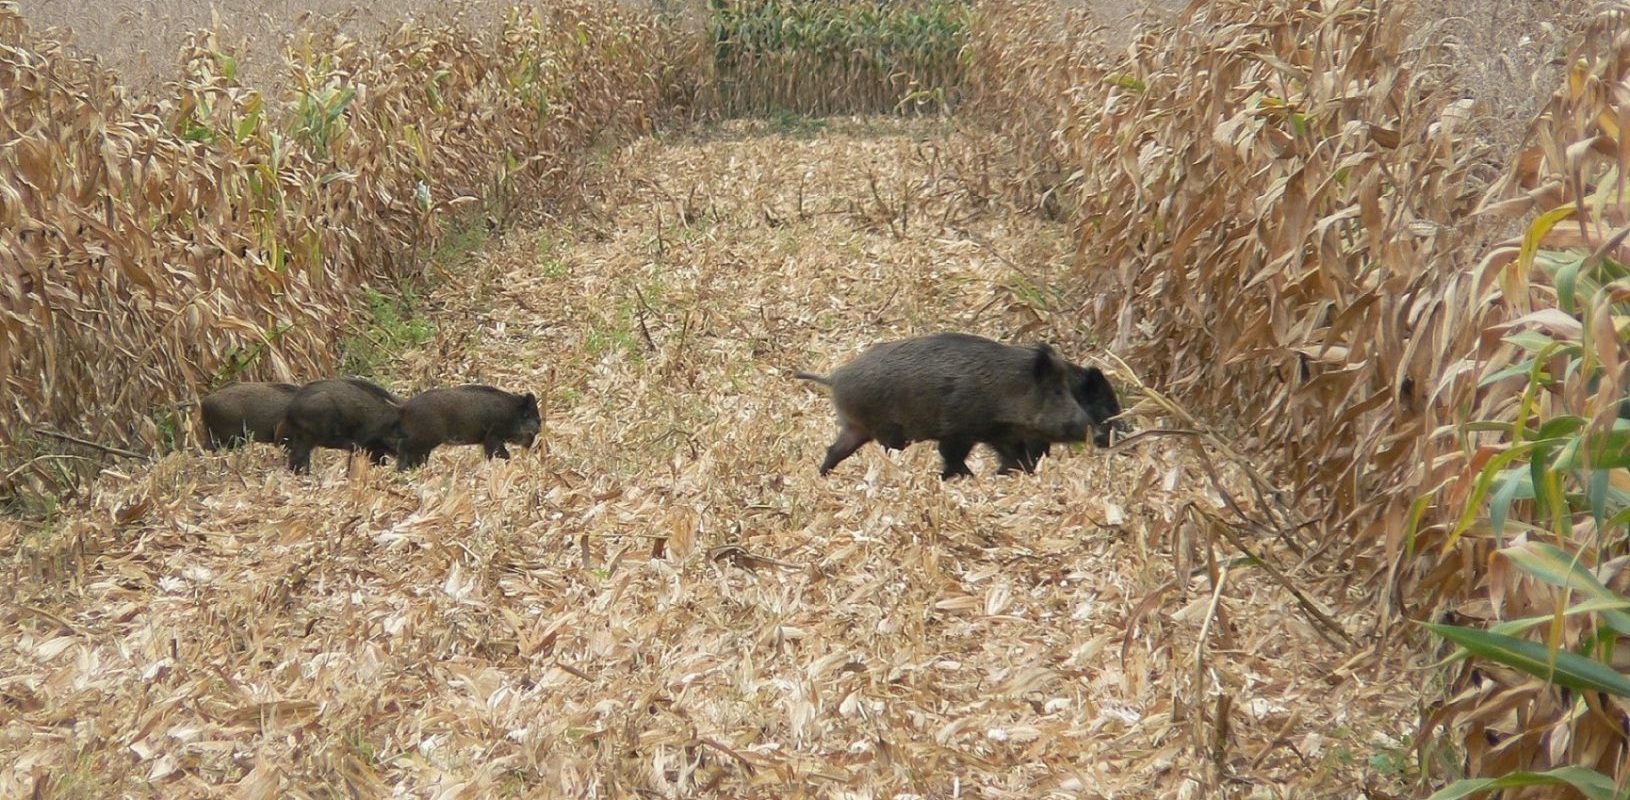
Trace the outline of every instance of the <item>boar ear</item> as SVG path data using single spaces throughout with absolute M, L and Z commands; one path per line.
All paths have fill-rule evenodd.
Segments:
M 1032 365 L 1034 374 L 1038 379 L 1047 377 L 1058 372 L 1055 353 L 1049 344 L 1042 342 L 1034 346 L 1036 355 Z

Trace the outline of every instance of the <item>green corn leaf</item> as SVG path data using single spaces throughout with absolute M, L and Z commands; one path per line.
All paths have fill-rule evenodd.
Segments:
M 1514 365 L 1504 368 L 1484 377 L 1479 380 L 1479 387 L 1485 387 L 1506 379 L 1528 374 L 1534 365 L 1534 359 L 1526 359 Z
M 1523 442 L 1493 457 L 1480 473 L 1474 486 L 1473 491 L 1458 522 L 1444 543 L 1444 549 L 1447 553 L 1458 541 L 1459 537 L 1474 523 L 1495 479 L 1507 466 L 1518 458 L 1527 454 L 1534 446 L 1535 442 Z
M 236 125 L 235 138 L 239 145 L 248 142 L 258 128 L 261 118 L 261 110 L 257 107 Z
M 1546 646 L 1527 640 L 1476 629 L 1426 622 L 1427 628 L 1472 654 L 1522 671 L 1553 683 L 1578 691 L 1597 691 L 1630 698 L 1630 679 L 1603 664 L 1567 651 L 1551 652 Z
M 1535 491 L 1536 507 L 1536 519 L 1542 520 L 1548 517 L 1553 521 L 1553 532 L 1565 539 L 1571 536 L 1571 518 L 1562 485 L 1562 474 L 1549 467 L 1550 452 L 1556 448 L 1537 444 L 1529 464 L 1530 477 Z
M 1533 499 L 1535 495 L 1531 476 L 1528 471 L 1522 468 L 1514 468 L 1503 471 L 1496 482 L 1497 486 L 1489 502 L 1490 512 L 1490 527 L 1497 537 L 1503 535 L 1505 522 L 1512 503 L 1518 500 Z
M 1523 269 L 1532 269 L 1536 255 L 1539 251 L 1541 243 L 1554 227 L 1563 220 L 1573 216 L 1577 210 L 1572 204 L 1560 206 L 1540 215 L 1529 227 L 1524 234 L 1519 250 L 1518 260 Z
M 182 135 L 185 140 L 196 142 L 212 142 L 216 139 L 214 131 L 200 125 L 189 123 L 184 130 Z
M 1550 585 L 1568 589 L 1595 600 L 1606 601 L 1618 601 L 1625 600 L 1605 586 L 1573 556 L 1560 548 L 1545 542 L 1532 541 L 1501 549 L 1496 552 L 1509 560 L 1524 573 Z M 1619 634 L 1630 635 L 1630 615 L 1623 612 L 1604 610 L 1601 618 Z
M 1615 598 L 1611 599 L 1591 599 L 1568 607 L 1563 613 L 1564 617 L 1604 611 L 1630 611 L 1630 598 Z M 1548 614 L 1541 616 L 1528 617 L 1496 623 L 1488 628 L 1489 632 L 1512 636 L 1518 636 L 1539 625 L 1553 623 L 1556 615 Z
M 1604 528 L 1608 513 L 1611 470 L 1602 469 L 1587 471 L 1588 478 L 1585 482 L 1587 487 L 1586 502 L 1591 513 L 1592 518 L 1599 530 Z
M 1558 344 L 1554 338 L 1534 329 L 1528 329 L 1503 337 L 1503 341 L 1514 344 L 1529 352 L 1535 352 L 1540 351 L 1549 346 Z
M 1630 428 L 1617 428 L 1608 431 L 1592 432 L 1568 441 L 1556 459 L 1555 469 L 1569 471 L 1586 468 L 1604 470 L 1630 467 Z
M 1580 272 L 1587 257 L 1581 254 L 1562 263 L 1555 268 L 1554 275 L 1559 306 L 1564 312 L 1577 315 L 1579 309 L 1576 297 L 1576 288 Z
M 1547 419 L 1540 427 L 1534 438 L 1539 439 L 1561 440 L 1576 434 L 1588 424 L 1584 418 L 1574 415 L 1563 415 Z
M 1498 778 L 1464 780 L 1458 781 L 1432 794 L 1427 800 L 1458 800 L 1478 793 L 1510 788 L 1538 786 L 1571 786 L 1592 800 L 1623 800 L 1623 795 L 1617 793 L 1614 781 L 1608 776 L 1585 767 L 1569 766 L 1545 772 L 1513 772 Z

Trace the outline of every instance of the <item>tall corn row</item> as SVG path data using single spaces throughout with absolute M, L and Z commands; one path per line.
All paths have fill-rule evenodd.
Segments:
M 1460 518 L 1428 521 L 1419 532 L 1418 545 L 1444 558 L 1414 586 L 1416 594 L 1444 600 L 1470 625 L 1434 628 L 1475 655 L 1458 666 L 1448 696 L 1425 726 L 1454 742 L 1458 769 L 1481 782 L 1525 771 L 1532 789 L 1507 792 L 1512 797 L 1623 797 L 1630 782 L 1630 749 L 1623 734 L 1630 722 L 1630 685 L 1623 653 L 1630 638 L 1630 539 L 1630 404 L 1630 246 L 1626 246 L 1626 175 L 1630 168 L 1630 6 L 1616 4 L 1595 18 L 1565 80 L 1530 130 L 1525 149 L 1486 200 L 1482 213 L 1491 219 L 1529 218 L 1525 231 L 1490 248 L 1478 268 L 1497 284 L 1500 315 L 1481 327 L 1478 347 L 1448 369 L 1469 385 L 1455 399 L 1463 411 L 1460 449 L 1442 456 L 1451 477 L 1429 497 Z
M 1006 176 L 1011 200 L 1023 204 L 1047 203 L 1051 207 L 1067 201 L 1068 176 L 1077 170 L 1070 157 L 1083 138 L 1070 116 L 1072 96 L 1102 97 L 1110 67 L 1091 15 L 1080 12 L 1061 12 L 1059 4 L 1046 0 L 987 0 L 978 5 L 970 26 L 965 97 L 959 111 L 971 118 L 987 122 L 1011 153 L 1006 154 L 1015 174 Z
M 969 9 L 966 0 L 919 0 L 902 3 L 879 3 L 874 0 L 817 3 L 810 0 L 710 0 L 716 45 L 715 63 L 720 105 L 727 114 L 742 114 L 781 111 L 822 114 L 939 110 L 954 102 L 962 77 L 961 51 L 966 39 Z
M 456 29 L 408 22 L 374 47 L 341 37 L 306 40 L 291 49 L 286 89 L 271 97 L 237 84 L 234 59 L 201 34 L 182 53 L 182 75 L 163 102 L 134 107 L 111 74 L 27 32 L 15 4 L 0 4 L 0 383 L 0 495 L 59 490 L 73 481 L 73 460 L 42 454 L 37 430 L 52 429 L 124 448 L 147 450 L 172 434 L 162 428 L 163 408 L 187 401 L 227 377 L 297 380 L 331 372 L 357 286 L 402 277 L 415 250 L 433 243 L 453 207 L 480 199 L 528 198 L 534 204 L 573 192 L 576 158 L 599 137 L 644 129 L 680 86 L 681 45 L 652 20 L 570 2 L 515 11 L 491 43 Z
M 1488 287 L 1486 277 L 1471 269 L 1467 218 L 1481 186 L 1473 172 L 1483 154 L 1462 132 L 1470 117 L 1469 103 L 1450 101 L 1425 49 L 1407 49 L 1406 6 L 1353 0 L 1291 4 L 1239 0 L 1206 6 L 1208 16 L 1167 41 L 1145 44 L 1100 106 L 1077 103 L 1077 164 L 1112 153 L 1113 169 L 1093 171 L 1078 191 L 1088 220 L 1081 246 L 1118 303 L 1114 339 L 1143 369 L 1219 419 L 1238 420 L 1238 435 L 1251 446 L 1277 454 L 1284 482 L 1298 494 L 1321 498 L 1321 527 L 1350 534 L 1343 558 L 1371 568 L 1402 556 L 1410 499 L 1444 477 L 1435 457 L 1455 444 L 1434 434 L 1452 420 L 1454 402 L 1444 402 L 1445 367 L 1473 346 Z
M 1116 63 L 1091 63 L 1062 39 L 1040 52 L 1020 53 L 1013 32 L 980 29 L 975 46 L 1002 49 L 982 57 L 997 65 L 1010 56 L 1023 70 L 980 69 L 972 89 L 981 108 L 1010 101 L 1021 111 L 1006 118 L 1010 137 L 1027 143 L 1030 161 L 1055 172 L 1076 171 L 1068 191 L 1079 222 L 1082 277 L 1104 299 L 1083 314 L 1138 370 L 1238 436 L 1245 448 L 1271 453 L 1281 483 L 1299 496 L 1320 499 L 1317 527 L 1349 534 L 1338 552 L 1372 571 L 1404 553 L 1409 499 L 1445 477 L 1432 459 L 1455 444 L 1433 434 L 1451 421 L 1444 367 L 1474 343 L 1488 279 L 1470 269 L 1468 216 L 1480 187 L 1473 174 L 1482 152 L 1462 134 L 1470 109 L 1434 92 L 1429 49 L 1407 49 L 1406 6 L 1355 0 L 1285 3 L 1268 0 L 1226 0 L 1192 7 L 1178 27 L 1149 29 Z M 1033 98 L 1053 98 L 1051 114 Z
M 1137 370 L 1261 454 L 1330 536 L 1311 551 L 1350 566 L 1353 579 L 1385 575 L 1376 596 L 1385 609 L 1423 617 L 1450 603 L 1471 620 L 1522 620 L 1504 634 L 1463 634 L 1480 648 L 1429 725 L 1450 728 L 1466 774 L 1483 778 L 1569 764 L 1594 769 L 1514 778 L 1535 781 L 1534 796 L 1603 796 L 1630 781 L 1621 696 L 1560 691 L 1506 634 L 1524 630 L 1563 654 L 1558 670 L 1594 674 L 1581 656 L 1623 666 L 1607 645 L 1630 632 L 1616 606 L 1630 587 L 1622 535 L 1630 501 L 1624 423 L 1611 430 L 1627 380 L 1624 214 L 1630 37 L 1623 5 L 1602 14 L 1565 85 L 1530 136 L 1530 145 L 1495 188 L 1485 186 L 1486 158 L 1468 134 L 1473 105 L 1432 91 L 1454 80 L 1408 29 L 1409 5 L 1347 0 L 1290 3 L 1225 0 L 1192 6 L 1176 27 L 1148 29 L 1120 58 L 1096 59 L 1076 40 L 1091 33 L 1085 25 L 1023 30 L 1011 22 L 1045 18 L 1024 4 L 986 3 L 974 29 L 970 108 L 995 123 L 1017 154 L 1021 189 L 1069 196 L 1065 206 L 1079 223 L 1082 281 L 1100 301 L 1083 315 Z M 1498 225 L 1542 211 L 1525 235 L 1487 248 Z M 1556 680 L 1576 690 L 1590 681 L 1560 672 Z

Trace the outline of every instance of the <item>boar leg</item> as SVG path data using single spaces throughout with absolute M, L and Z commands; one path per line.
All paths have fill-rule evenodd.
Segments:
M 1041 457 L 1047 455 L 1051 448 L 1047 442 L 1021 441 L 993 445 L 1000 459 L 998 474 L 1009 474 L 1015 469 L 1019 469 L 1028 474 L 1034 473 Z
M 310 442 L 298 438 L 292 440 L 288 443 L 289 461 L 289 469 L 294 472 L 302 474 L 309 473 L 311 456 L 313 448 Z
M 939 442 L 939 451 L 945 464 L 941 476 L 944 481 L 959 476 L 973 477 L 973 474 L 966 464 L 966 459 L 975 444 L 970 441 L 944 439 Z
M 825 459 L 820 469 L 820 475 L 825 476 L 839 463 L 851 455 L 871 439 L 869 435 L 856 428 L 845 426 L 840 432 L 839 436 L 828 449 Z
M 483 448 L 487 459 L 491 459 L 495 457 L 508 460 L 511 456 L 505 446 L 505 442 L 501 437 L 494 435 L 483 442 Z
M 381 445 L 375 444 L 368 444 L 365 448 L 370 463 L 376 466 L 383 464 L 386 458 L 390 453 L 389 449 Z
M 428 459 L 429 449 L 419 450 L 404 447 L 399 450 L 397 465 L 398 471 L 404 471 L 424 465 Z
M 898 451 L 905 449 L 912 442 L 906 436 L 902 427 L 898 425 L 890 425 L 884 427 L 875 438 L 881 446 L 887 450 Z

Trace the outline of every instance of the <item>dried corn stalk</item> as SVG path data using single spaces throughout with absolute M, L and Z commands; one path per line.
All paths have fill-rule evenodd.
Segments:
M 484 40 L 454 27 L 409 22 L 377 43 L 307 36 L 288 52 L 289 77 L 274 96 L 238 84 L 234 59 L 207 35 L 196 36 L 182 55 L 182 75 L 159 102 L 134 107 L 109 72 L 27 32 L 15 4 L 0 4 L 0 264 L 0 447 L 0 496 L 61 491 L 78 473 L 43 451 L 36 429 L 60 429 L 88 439 L 143 450 L 180 437 L 173 407 L 226 378 L 308 379 L 331 371 L 356 289 L 371 282 L 391 283 L 414 269 L 414 254 L 435 242 L 454 208 L 476 200 L 523 208 L 572 195 L 580 157 L 601 138 L 645 130 L 684 90 L 689 44 L 650 17 L 574 2 L 512 11 L 496 37 Z

